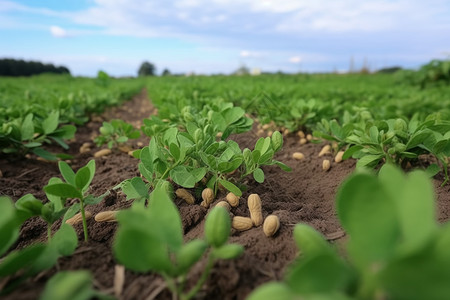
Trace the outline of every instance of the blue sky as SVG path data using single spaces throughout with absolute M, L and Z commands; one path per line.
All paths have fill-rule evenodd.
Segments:
M 450 57 L 450 0 L 417 1 L 413 0 L 345 0 L 341 1 L 321 0 L 182 0 L 175 1 L 155 0 L 74 0 L 65 1 L 49 0 L 0 0 L 0 57 L 35 60 L 67 66 L 74 75 L 95 76 L 98 70 L 103 70 L 114 76 L 136 75 L 139 65 L 146 60 L 155 64 L 160 73 L 165 67 L 174 73 L 196 72 L 200 74 L 231 73 L 244 63 L 249 69 L 258 68 L 264 71 L 307 72 L 347 71 L 352 57 L 356 68 L 360 68 L 365 60 L 372 70 L 394 65 L 414 68 L 434 58 L 443 59 Z

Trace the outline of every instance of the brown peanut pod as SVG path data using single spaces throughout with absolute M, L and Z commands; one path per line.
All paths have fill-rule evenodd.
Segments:
M 240 197 L 239 197 L 234 194 L 235 193 L 229 192 L 226 197 L 226 199 L 231 206 L 233 207 L 237 207 L 239 205 L 239 201 Z
M 205 188 L 202 192 L 202 198 L 208 206 L 213 202 L 214 198 L 214 191 L 210 188 Z
M 97 213 L 94 218 L 96 222 L 117 222 L 116 216 L 117 212 L 117 211 L 102 211 L 104 212 Z
M 189 193 L 186 189 L 180 188 L 178 189 L 177 189 L 175 193 L 177 197 L 178 197 L 184 200 L 189 204 L 192 205 L 195 203 L 195 199 L 192 194 Z
M 214 206 L 219 207 L 223 207 L 229 212 L 231 208 L 230 204 L 226 201 L 220 201 Z
M 323 160 L 322 167 L 324 171 L 328 171 L 331 167 L 331 163 L 330 160 Z
M 280 222 L 278 216 L 274 215 L 268 215 L 264 221 L 263 225 L 263 229 L 264 233 L 267 237 L 270 237 L 274 235 L 278 230 L 280 226 Z
M 336 155 L 334 159 L 335 162 L 338 163 L 342 161 L 343 160 L 342 158 L 345 152 L 343 151 L 339 151 Z
M 329 153 L 330 153 L 331 147 L 330 145 L 325 145 L 321 150 L 318 155 L 318 157 L 321 157 Z
M 74 225 L 79 223 L 82 222 L 82 216 L 81 212 L 79 212 L 72 217 L 68 219 L 67 219 L 65 223 L 70 225 Z M 89 211 L 85 211 L 85 216 L 86 220 L 92 217 L 92 213 Z
M 253 223 L 252 219 L 247 217 L 235 216 L 232 220 L 232 228 L 233 228 L 239 231 L 243 231 L 251 229 L 253 227 Z
M 299 160 L 303 160 L 305 157 L 303 153 L 298 152 L 294 152 L 292 156 L 294 159 Z
M 249 209 L 250 213 L 250 217 L 253 222 L 254 226 L 259 226 L 263 223 L 262 210 L 261 200 L 258 194 L 251 194 L 248 198 L 248 202 L 247 202 Z
M 100 150 L 95 153 L 94 152 L 94 157 L 96 158 L 106 156 L 112 153 L 113 152 L 109 149 L 104 149 Z

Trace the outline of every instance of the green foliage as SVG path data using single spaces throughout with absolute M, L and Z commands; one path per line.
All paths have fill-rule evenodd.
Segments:
M 88 300 L 93 298 L 103 300 L 111 300 L 116 298 L 102 294 L 96 291 L 92 288 L 93 277 L 88 271 L 63 271 L 58 273 L 48 280 L 44 290 L 40 297 L 43 300 L 58 300 L 63 299 L 84 300 Z
M 94 140 L 97 146 L 101 146 L 107 144 L 109 149 L 115 148 L 120 144 L 126 143 L 130 139 L 136 139 L 140 137 L 140 132 L 137 130 L 130 124 L 120 119 L 115 119 L 108 122 L 103 122 L 103 125 L 99 128 L 100 134 Z
M 242 192 L 236 179 L 229 174 L 239 170 L 240 176 L 239 181 L 250 173 L 261 184 L 264 180 L 264 173 L 260 166 L 269 165 L 277 165 L 287 172 L 290 168 L 272 158 L 282 147 L 283 139 L 279 132 L 274 132 L 271 138 L 261 139 L 257 142 L 253 151 L 246 149 L 242 151 L 237 143 L 232 140 L 224 141 L 224 139 L 235 133 L 241 133 L 249 130 L 253 122 L 250 118 L 246 117 L 243 109 L 221 101 L 213 101 L 202 106 L 200 111 L 191 106 L 185 106 L 178 110 L 160 111 L 160 116 L 144 120 L 143 132 L 151 138 L 149 145 L 140 150 L 135 152 L 136 157 L 140 157 L 139 170 L 148 183 L 144 183 L 143 178 L 137 177 L 124 181 L 120 186 L 129 199 L 136 199 L 143 200 L 148 199 L 148 190 L 155 187 L 170 177 L 176 184 L 188 188 L 192 188 L 201 180 L 206 177 L 208 181 L 207 186 L 217 192 L 219 184 L 237 195 L 241 196 Z M 162 119 L 164 116 L 171 119 Z
M 290 266 L 283 282 L 263 285 L 253 292 L 248 299 L 268 299 L 276 294 L 285 299 L 446 299 L 450 294 L 450 288 L 447 283 L 450 279 L 450 262 L 448 251 L 450 232 L 448 224 L 441 226 L 436 221 L 433 192 L 433 187 L 424 172 L 415 171 L 406 176 L 398 169 L 388 163 L 381 168 L 378 176 L 362 173 L 353 174 L 341 186 L 337 194 L 337 212 L 342 225 L 349 237 L 346 245 L 345 259 L 341 258 L 336 250 L 317 232 L 307 225 L 297 224 L 294 230 L 294 238 L 302 256 Z
M 119 222 L 119 226 L 114 243 L 114 252 L 118 261 L 133 271 L 142 272 L 154 271 L 160 273 L 166 281 L 173 294 L 182 299 L 190 299 L 198 292 L 209 274 L 214 262 L 218 259 L 233 259 L 243 253 L 243 246 L 232 244 L 226 244 L 231 228 L 231 222 L 227 212 L 222 208 L 214 208 L 207 217 L 205 225 L 205 233 L 206 241 L 198 239 L 183 243 L 183 234 L 180 216 L 178 210 L 163 187 L 159 186 L 151 194 L 148 208 L 138 205 L 133 205 L 131 209 L 119 213 L 117 217 Z M 193 288 L 188 291 L 184 291 L 184 286 L 190 269 L 206 254 L 208 262 L 204 272 Z
M 437 85 L 450 85 L 450 60 L 439 60 L 435 59 L 426 64 L 421 66 L 419 70 L 415 71 L 409 70 L 404 70 L 398 74 L 399 81 L 404 82 L 411 84 L 420 86 L 422 89 L 430 86 Z
M 63 178 L 67 182 L 64 182 L 60 179 L 55 177 L 51 178 L 48 185 L 44 187 L 44 190 L 51 202 L 61 203 L 62 200 L 63 204 L 67 198 L 77 198 L 80 202 L 79 208 L 82 216 L 85 241 L 88 241 L 88 234 L 85 213 L 85 206 L 100 203 L 106 194 L 96 197 L 87 193 L 87 192 L 95 174 L 95 160 L 90 160 L 85 166 L 81 168 L 75 173 L 67 163 L 62 161 L 59 162 L 59 169 Z M 60 211 L 54 211 L 53 207 L 53 211 L 49 211 L 50 215 L 60 215 Z M 74 210 L 70 210 L 72 215 L 76 212 Z
M 97 85 L 97 79 L 75 78 L 67 76 L 42 75 L 29 78 L 2 78 L 0 85 L 0 152 L 6 154 L 22 156 L 29 153 L 33 153 L 48 160 L 55 160 L 59 158 L 68 158 L 68 154 L 58 154 L 50 153 L 42 148 L 46 144 L 55 144 L 66 150 L 69 146 L 65 143 L 75 135 L 76 127 L 72 124 L 81 125 L 88 120 L 88 114 L 101 112 L 106 107 L 118 104 L 137 93 L 142 86 L 142 82 L 138 80 L 108 79 L 112 83 L 109 87 Z
M 78 242 L 78 238 L 74 229 L 70 226 L 63 223 L 53 236 L 53 238 L 46 243 L 37 243 L 26 247 L 20 250 L 16 250 L 9 253 L 0 261 L 0 277 L 13 277 L 8 283 L 0 292 L 0 295 L 6 294 L 19 285 L 23 280 L 55 265 L 59 257 L 71 255 L 76 249 Z M 19 235 L 19 230 L 25 220 L 32 216 L 42 214 L 45 206 L 31 195 L 27 195 L 16 201 L 16 208 L 8 197 L 0 197 L 0 204 L 1 208 L 0 213 L 0 236 L 2 240 L 2 246 L 0 249 L 0 254 L 4 254 L 16 241 Z
M 320 131 L 315 132 L 315 135 L 324 139 L 338 142 L 338 147 L 347 147 L 343 157 L 345 159 L 352 157 L 358 159 L 357 167 L 366 167 L 373 168 L 378 166 L 382 162 L 392 163 L 400 165 L 404 167 L 410 162 L 417 161 L 421 154 L 432 154 L 440 163 L 446 178 L 443 185 L 448 181 L 447 159 L 450 155 L 450 122 L 447 120 L 442 120 L 438 114 L 434 115 L 430 115 L 425 121 L 421 122 L 417 120 L 417 116 L 408 121 L 401 118 L 377 121 L 369 120 L 364 120 L 361 122 L 349 122 L 341 126 L 335 120 L 329 121 L 323 120 L 321 124 Z M 430 175 L 434 176 L 439 169 L 434 163 L 429 170 Z

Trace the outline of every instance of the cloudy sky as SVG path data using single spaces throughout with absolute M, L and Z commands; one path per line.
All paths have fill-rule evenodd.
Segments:
M 147 60 L 155 64 L 160 73 L 166 67 L 172 72 L 221 73 L 230 73 L 243 64 L 251 68 L 259 68 L 265 71 L 306 72 L 347 71 L 352 59 L 356 68 L 360 68 L 365 60 L 371 69 L 395 65 L 414 68 L 434 58 L 447 59 L 450 54 L 450 1 L 446 0 L 344 0 L 340 1 L 324 0 L 136 0 L 15 0 L 0 0 L 0 58 L 11 58 L 42 61 L 66 66 L 76 75 L 94 76 L 100 69 L 116 76 L 135 75 L 142 61 Z

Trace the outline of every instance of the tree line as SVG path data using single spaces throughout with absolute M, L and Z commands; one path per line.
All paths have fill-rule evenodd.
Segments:
M 0 59 L 0 76 L 29 76 L 44 73 L 71 74 L 70 73 L 69 69 L 63 66 L 56 66 L 52 64 L 45 64 L 41 62 L 35 61 L 28 61 L 12 59 Z

